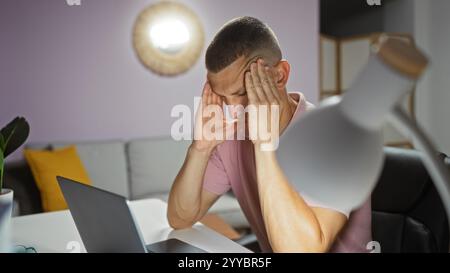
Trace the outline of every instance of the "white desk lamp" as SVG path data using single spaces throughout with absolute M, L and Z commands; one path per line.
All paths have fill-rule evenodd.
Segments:
M 398 39 L 383 36 L 372 48 L 372 54 L 367 65 L 351 88 L 343 95 L 330 98 L 324 101 L 315 109 L 305 114 L 300 121 L 289 127 L 282 137 L 277 154 L 281 165 L 286 175 L 297 190 L 318 201 L 346 211 L 351 211 L 364 203 L 374 189 L 384 161 L 382 127 L 387 118 L 392 117 L 401 129 L 412 134 L 415 147 L 423 152 L 423 160 L 441 197 L 450 221 L 450 175 L 443 162 L 437 158 L 437 154 L 423 132 L 408 117 L 398 104 L 405 95 L 412 91 L 416 81 L 420 78 L 427 65 L 427 60 L 417 48 Z

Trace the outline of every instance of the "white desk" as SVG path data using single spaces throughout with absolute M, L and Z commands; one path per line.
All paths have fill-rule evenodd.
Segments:
M 250 251 L 229 239 L 199 223 L 189 229 L 177 230 L 170 229 L 166 216 L 167 205 L 162 201 L 155 199 L 146 199 L 144 200 L 134 201 L 130 202 L 130 206 L 136 219 L 138 225 L 144 238 L 145 243 L 148 244 L 171 238 L 176 238 L 203 249 L 208 252 L 247 253 Z M 12 241 L 13 245 L 24 245 L 28 247 L 34 247 L 39 253 L 46 252 L 70 252 L 78 244 L 80 247 L 79 251 L 86 252 L 69 210 L 64 211 L 38 214 L 27 216 L 16 217 L 12 219 Z

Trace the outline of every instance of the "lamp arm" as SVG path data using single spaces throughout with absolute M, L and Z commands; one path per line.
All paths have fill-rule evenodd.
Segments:
M 397 128 L 407 134 L 412 134 L 414 146 L 423 153 L 422 159 L 443 202 L 447 215 L 448 220 L 450 223 L 450 175 L 449 171 L 442 160 L 439 160 L 434 147 L 430 140 L 419 126 L 411 120 L 405 111 L 398 105 L 396 105 L 393 110 L 390 117 Z

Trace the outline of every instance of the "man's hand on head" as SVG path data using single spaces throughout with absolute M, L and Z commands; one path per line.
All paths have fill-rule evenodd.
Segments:
M 214 93 L 208 81 L 204 85 L 202 93 L 201 105 L 196 114 L 196 118 L 194 130 L 194 136 L 193 147 L 198 150 L 203 151 L 212 151 L 216 146 L 220 144 L 226 139 L 227 135 L 233 134 L 234 128 L 234 123 L 227 123 L 223 113 L 223 101 L 221 97 Z
M 289 96 L 285 88 L 279 88 L 277 85 L 276 68 L 272 68 L 265 64 L 264 60 L 260 58 L 255 62 L 250 65 L 250 71 L 246 72 L 245 77 L 245 87 L 247 92 L 249 103 L 249 129 L 250 137 L 257 148 L 261 148 L 260 144 L 275 144 L 274 149 L 278 146 L 278 139 L 280 134 L 286 127 L 292 117 L 295 110 L 291 106 Z

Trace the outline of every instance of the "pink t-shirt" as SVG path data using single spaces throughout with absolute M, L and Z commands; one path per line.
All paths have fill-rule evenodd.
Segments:
M 212 154 L 209 160 L 204 177 L 203 188 L 208 191 L 217 195 L 221 195 L 227 192 L 231 189 L 236 197 L 251 227 L 257 238 L 263 252 L 272 252 L 266 231 L 260 206 L 257 186 L 256 173 L 256 168 L 253 143 L 249 140 L 234 140 L 230 141 L 226 141 L 218 146 Z M 362 207 L 352 212 L 349 217 L 347 224 L 338 236 L 329 252 L 367 252 L 366 247 L 367 243 L 371 241 L 371 205 L 369 199 Z M 297 121 L 299 116 L 314 105 L 307 102 L 302 93 L 290 93 L 291 96 L 299 102 L 294 117 L 293 122 Z M 328 206 L 319 204 L 308 198 L 303 198 L 310 206 L 331 208 Z

